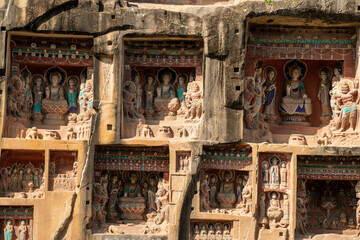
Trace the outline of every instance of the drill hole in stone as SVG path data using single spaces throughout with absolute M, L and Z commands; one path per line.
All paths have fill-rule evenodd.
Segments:
M 112 130 L 112 124 L 108 124 L 107 126 L 107 130 L 110 131 Z
M 279 232 L 279 236 L 283 236 L 283 233 L 281 232 Z
M 360 11 L 360 5 L 358 5 L 357 8 L 358 11 Z
M 240 91 L 240 89 L 241 89 L 239 85 L 238 85 L 235 87 L 236 91 Z
M 115 15 L 111 15 L 111 18 L 114 19 L 116 18 Z
M 88 199 L 86 202 L 86 205 L 89 205 L 90 201 Z
M 234 67 L 234 72 L 239 72 L 239 67 Z
M 1 26 L 1 31 L 6 31 L 6 27 L 5 26 Z
M 235 29 L 235 34 L 239 34 L 239 29 Z
M 107 40 L 107 45 L 110 46 L 112 45 L 112 41 L 110 39 L 108 42 Z

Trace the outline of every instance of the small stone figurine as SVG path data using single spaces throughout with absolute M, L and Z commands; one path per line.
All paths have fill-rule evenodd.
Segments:
M 27 225 L 26 227 L 25 222 L 26 221 L 22 220 L 19 227 L 18 228 L 18 239 L 21 240 L 26 240 L 27 230 Z
M 4 229 L 4 240 L 13 240 L 13 232 L 14 228 L 11 220 L 7 220 L 6 225 L 6 227 Z

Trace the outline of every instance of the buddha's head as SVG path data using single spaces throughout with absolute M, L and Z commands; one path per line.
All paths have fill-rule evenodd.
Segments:
M 136 174 L 135 173 L 131 173 L 130 177 L 130 181 L 133 185 L 134 184 L 137 182 L 138 178 Z
M 26 171 L 29 175 L 31 172 L 31 168 L 29 166 L 26 170 Z
M 212 184 L 213 183 L 216 183 L 216 177 L 214 176 L 212 176 L 210 180 Z
M 291 76 L 292 80 L 294 80 L 298 81 L 300 76 L 300 74 L 301 72 L 299 67 L 293 67 L 292 71 L 291 72 Z
M 350 88 L 348 84 L 349 83 L 343 82 L 341 86 L 341 92 L 344 94 L 348 93 L 350 90 Z
M 24 226 L 25 225 L 25 221 L 23 219 L 21 222 L 21 226 Z
M 168 86 L 170 84 L 171 78 L 171 74 L 168 72 L 166 72 L 162 74 L 162 77 L 163 85 Z
M 228 171 L 226 171 L 224 175 L 224 179 L 227 181 L 230 181 L 231 177 L 230 172 Z
M 50 79 L 51 85 L 55 87 L 59 85 L 61 78 L 61 76 L 59 72 L 54 72 L 50 75 Z
M 22 86 L 21 81 L 21 80 L 17 78 L 14 82 L 14 85 L 15 89 L 20 90 L 21 86 Z
M 275 193 L 274 192 L 271 196 L 271 198 L 276 200 L 277 198 L 277 194 Z
M 340 69 L 339 68 L 335 68 L 334 70 L 334 74 L 335 76 L 339 76 L 340 74 Z
M 286 168 L 286 164 L 284 163 L 282 163 L 281 166 L 282 168 Z
M 133 84 L 129 84 L 128 87 L 127 87 L 130 92 L 133 93 L 135 92 L 135 85 Z
M 286 200 L 288 199 L 288 195 L 286 194 L 285 193 L 283 197 L 285 201 Z
M 263 162 L 265 163 L 263 165 L 264 169 L 268 169 L 269 166 L 267 162 Z
M 12 225 L 12 221 L 10 220 L 7 221 L 7 226 L 8 226 Z

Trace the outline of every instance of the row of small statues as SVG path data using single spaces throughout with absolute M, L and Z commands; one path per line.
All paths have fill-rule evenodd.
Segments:
M 188 125 L 184 126 L 185 125 L 181 125 L 177 127 L 175 138 L 186 138 L 188 137 L 193 138 L 197 138 L 198 134 L 198 130 L 196 126 L 192 125 Z M 139 124 L 137 125 L 136 132 L 136 137 L 151 138 L 155 137 L 154 133 L 149 124 L 143 124 L 141 120 L 139 120 Z M 170 126 L 168 126 L 160 125 L 158 129 L 157 136 L 159 138 L 170 138 L 174 137 L 173 131 Z M 142 126 L 142 130 L 140 132 L 140 130 Z
M 266 203 L 266 194 L 264 193 L 260 194 L 259 209 L 259 225 L 263 228 L 268 228 L 272 229 L 281 227 L 286 228 L 289 224 L 289 200 L 287 194 L 283 194 L 283 201 L 281 207 L 280 200 L 280 193 L 276 192 L 269 192 L 268 195 L 268 203 Z
M 171 83 L 172 74 L 169 72 L 165 72 L 161 74 L 161 83 L 156 89 L 156 98 L 155 95 L 155 79 L 153 75 L 148 75 L 146 79 L 146 84 L 144 87 L 144 93 L 141 85 L 139 81 L 139 75 L 135 76 L 133 81 L 126 81 L 123 88 L 124 100 L 124 114 L 125 118 L 143 119 L 143 113 L 146 116 L 152 116 L 155 112 L 168 111 L 170 116 L 184 115 L 186 119 L 200 119 L 202 112 L 202 101 L 203 95 L 199 85 L 196 81 L 189 82 L 186 86 L 185 77 L 180 75 L 178 79 L 178 84 L 176 88 Z
M 20 168 L 16 165 L 6 168 L 2 168 L 0 173 L 1 177 L 1 183 L 0 188 L 2 192 L 10 192 L 27 191 L 31 192 L 35 189 L 40 188 L 44 181 L 43 180 L 44 169 L 42 167 L 38 168 L 34 168 L 34 166 L 29 162 L 24 168 Z
M 193 224 L 193 240 L 230 240 L 232 239 L 231 235 L 231 231 L 229 225 L 230 224 L 222 224 L 218 223 L 214 224 L 212 223 L 206 224 L 204 223 L 200 224 L 200 228 L 198 223 Z
M 237 209 L 241 209 L 241 214 L 247 214 L 251 212 L 252 190 L 248 183 L 248 176 L 244 176 L 238 175 L 236 178 L 236 189 L 233 182 L 234 175 L 234 171 L 224 170 L 220 170 L 219 175 L 222 182 L 218 183 L 218 176 L 215 174 L 210 174 L 210 175 L 206 172 L 204 172 L 203 179 L 200 188 L 200 205 L 202 211 L 209 211 L 212 209 L 218 209 L 219 207 L 225 209 L 229 209 L 234 208 L 235 203 Z
M 287 170 L 286 165 L 288 164 L 284 161 L 280 163 L 280 159 L 275 156 L 271 158 L 270 157 L 269 161 L 264 161 L 262 162 L 263 172 L 263 181 L 262 188 L 278 189 L 278 188 L 282 189 L 286 189 L 287 187 Z
M 168 185 L 155 174 L 149 174 L 141 185 L 141 172 L 124 172 L 128 179 L 124 181 L 116 174 L 109 175 L 106 171 L 101 177 L 100 182 L 95 185 L 93 197 L 93 222 L 105 223 L 106 217 L 111 222 L 116 222 L 119 218 L 119 212 L 121 219 L 130 220 L 140 220 L 154 218 L 157 224 L 167 223 L 169 218 L 169 208 L 168 210 L 169 198 Z M 126 206 L 130 204 L 133 208 L 129 210 Z
M 75 118 L 73 114 L 75 114 L 79 121 L 89 120 L 91 113 L 90 108 L 92 108 L 93 96 L 93 89 L 91 81 L 83 81 L 80 85 L 80 90 L 79 92 L 76 86 L 78 79 L 74 76 L 72 76 L 67 79 L 68 87 L 65 95 L 64 87 L 60 84 L 62 75 L 57 71 L 53 71 L 50 75 L 49 80 L 50 84 L 46 84 L 42 75 L 36 74 L 30 80 L 30 74 L 24 74 L 22 78 L 14 77 L 10 78 L 7 90 L 8 97 L 7 104 L 7 112 L 9 116 L 18 117 L 28 119 L 32 118 L 35 122 L 42 122 L 45 113 L 50 121 L 47 123 L 51 124 L 52 114 L 60 115 L 62 120 L 64 114 L 69 113 L 69 119 Z M 80 107 L 80 111 L 78 111 L 78 102 Z M 44 91 L 44 85 L 47 85 L 45 89 Z M 79 116 L 76 114 L 80 112 Z
M 16 237 L 14 231 L 15 231 L 13 221 L 11 220 L 6 220 L 6 225 L 4 229 L 4 240 L 15 240 L 15 237 Z M 20 223 L 20 224 L 17 228 L 17 237 L 16 239 L 21 240 L 25 240 L 27 239 L 28 231 L 25 220 L 21 220 Z

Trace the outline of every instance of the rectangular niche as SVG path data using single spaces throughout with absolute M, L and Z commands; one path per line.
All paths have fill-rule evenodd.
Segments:
M 168 147 L 135 147 L 113 146 L 97 146 L 95 151 L 94 168 L 94 178 L 95 182 L 92 201 L 93 207 L 93 216 L 97 215 L 93 222 L 102 224 L 119 223 L 119 228 L 127 234 L 131 234 L 135 232 L 141 232 L 145 225 L 150 228 L 154 224 L 158 226 L 160 235 L 166 235 L 165 225 L 160 226 L 160 224 L 165 223 L 161 215 L 161 211 L 157 212 L 158 207 L 162 210 L 166 205 L 158 205 L 164 200 L 168 205 L 169 197 L 169 151 Z M 98 228 L 93 231 L 104 231 Z M 159 191 L 161 188 L 163 192 Z M 159 200 L 161 196 L 162 200 Z
M 252 189 L 251 185 L 252 165 L 252 158 L 251 147 L 246 145 L 222 145 L 209 147 L 204 145 L 202 159 L 200 165 L 201 165 L 200 186 L 200 207 L 201 211 L 216 213 L 221 213 L 239 215 L 246 215 L 251 214 Z
M 297 157 L 297 203 L 296 207 L 297 217 L 297 226 L 304 226 L 296 230 L 300 233 L 306 232 L 310 234 L 332 234 L 357 235 L 359 224 L 357 221 L 357 216 L 359 212 L 358 206 L 360 187 L 360 173 L 359 168 L 356 164 L 360 156 L 317 156 L 303 155 Z
M 123 89 L 123 115 L 122 138 L 144 137 L 145 138 L 171 138 L 175 137 L 180 138 L 197 138 L 198 134 L 198 126 L 202 117 L 203 113 L 202 103 L 203 99 L 203 81 L 202 77 L 203 39 L 162 39 L 150 38 L 145 41 L 142 39 L 133 38 L 124 40 L 125 50 L 124 56 L 125 60 L 125 71 L 122 83 Z
M 0 239 L 16 239 L 33 240 L 33 218 L 34 206 L 0 206 L 0 227 L 3 231 L 0 231 Z M 7 230 L 13 228 L 12 238 L 7 238 L 3 235 L 10 235 L 10 231 Z
M 65 140 L 86 139 L 89 135 L 90 120 L 93 113 L 92 107 L 93 95 L 93 39 L 89 36 L 73 36 L 37 34 L 22 34 L 10 32 L 7 52 L 10 57 L 7 64 L 11 66 L 6 74 L 8 78 L 6 83 L 7 87 L 6 94 L 6 113 L 3 137 L 9 138 L 46 139 L 54 140 L 61 139 Z
M 75 151 L 50 151 L 49 178 L 49 191 L 71 191 L 75 190 L 77 183 L 78 161 L 78 153 Z
M 191 221 L 190 226 L 190 239 L 192 240 L 209 239 L 229 240 L 234 239 L 233 233 L 232 231 L 233 225 L 232 227 L 232 222 L 224 221 L 225 222 L 211 221 L 213 222 L 205 221 Z
M 45 155 L 44 151 L 15 150 L 3 150 L 1 152 L 0 172 L 1 176 L 0 196 L 14 198 L 40 198 L 44 197 L 45 179 L 44 173 L 45 165 Z
M 176 151 L 176 171 L 178 172 L 182 172 L 184 173 L 190 171 L 191 167 L 190 168 L 191 158 L 191 151 Z

